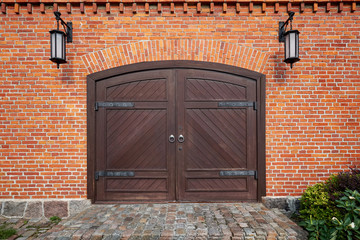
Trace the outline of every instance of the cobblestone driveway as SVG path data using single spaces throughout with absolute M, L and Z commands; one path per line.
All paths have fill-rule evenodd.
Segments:
M 257 203 L 170 203 L 166 204 L 140 204 L 118 205 L 94 205 L 81 213 L 61 222 L 56 226 L 40 237 L 40 239 L 149 239 L 235 239 L 248 240 L 252 239 L 256 240 L 265 239 L 274 240 L 276 239 L 303 240 L 307 239 L 304 231 L 298 226 L 290 220 L 277 209 L 267 209 L 264 205 Z

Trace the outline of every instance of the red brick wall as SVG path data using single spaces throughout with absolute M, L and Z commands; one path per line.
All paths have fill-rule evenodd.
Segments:
M 160 60 L 185 59 L 219 62 L 251 69 L 266 74 L 267 87 L 266 100 L 267 196 L 299 195 L 307 185 L 323 180 L 330 174 L 360 163 L 360 93 L 360 4 L 355 2 L 311 2 L 303 1 L 292 3 L 256 2 L 251 4 L 245 1 L 237 4 L 231 1 L 210 3 L 206 1 L 186 3 L 166 1 L 161 4 L 138 1 L 136 5 L 130 2 L 116 3 L 102 2 L 81 4 L 77 2 L 54 4 L 4 0 L 1 5 L 0 22 L 0 119 L 0 198 L 7 199 L 34 198 L 86 198 L 86 75 L 93 72 L 135 62 Z M 64 20 L 74 22 L 74 42 L 66 45 L 69 63 L 57 69 L 55 64 L 49 61 L 49 30 L 57 28 L 53 12 L 57 6 Z M 283 62 L 283 44 L 278 42 L 278 22 L 286 20 L 288 9 L 296 12 L 293 26 L 300 31 L 300 60 L 292 69 Z

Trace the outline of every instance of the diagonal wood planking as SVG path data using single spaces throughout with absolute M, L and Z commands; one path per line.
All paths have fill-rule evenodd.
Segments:
M 228 100 L 232 99 L 241 100 L 246 100 L 246 88 L 233 84 L 220 82 L 220 81 L 200 79 L 187 79 L 186 96 L 186 100 L 222 100 L 226 99 Z
M 244 178 L 229 179 L 209 178 L 190 178 L 187 182 L 187 191 L 197 191 L 197 192 L 201 191 L 206 192 L 211 191 L 226 192 L 231 191 L 229 192 L 246 191 L 247 189 L 247 180 Z
M 246 156 L 247 144 L 246 139 L 247 133 L 245 128 L 241 128 L 246 125 L 246 110 L 240 109 L 192 109 L 187 111 L 187 124 L 188 128 L 187 133 L 189 136 L 189 142 L 186 146 L 188 159 L 187 164 L 188 168 L 246 168 Z
M 166 79 L 154 79 L 152 80 L 145 80 L 128 83 L 112 87 L 107 89 L 107 99 L 110 101 L 121 101 L 123 100 L 134 101 L 147 100 L 145 101 L 158 100 L 166 100 Z
M 133 169 L 138 168 L 157 168 L 162 169 L 166 168 L 165 141 L 152 141 L 152 139 L 166 139 L 164 126 L 166 125 L 166 114 L 165 110 L 130 110 L 120 111 L 118 110 L 116 114 L 112 114 L 108 119 L 107 153 L 107 163 L 109 168 L 129 168 Z M 141 152 L 139 148 L 135 146 L 141 146 Z
M 111 178 L 106 181 L 106 186 L 108 191 L 134 192 L 166 192 L 167 190 L 166 183 L 166 179 L 141 179 L 137 178 L 133 179 L 111 179 Z

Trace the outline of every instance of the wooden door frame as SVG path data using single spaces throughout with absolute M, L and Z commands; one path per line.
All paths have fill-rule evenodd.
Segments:
M 266 178 L 265 139 L 265 85 L 266 79 L 265 75 L 257 72 L 242 68 L 223 64 L 199 61 L 175 60 L 170 60 L 168 61 L 159 61 L 138 63 L 122 66 L 94 73 L 87 76 L 87 198 L 95 202 L 95 178 L 94 180 L 95 166 L 96 127 L 95 112 L 96 92 L 96 83 L 112 77 L 135 72 L 162 69 L 198 69 L 225 73 L 237 75 L 256 81 L 257 101 L 257 145 L 258 183 L 257 200 L 260 201 L 262 197 L 266 195 Z

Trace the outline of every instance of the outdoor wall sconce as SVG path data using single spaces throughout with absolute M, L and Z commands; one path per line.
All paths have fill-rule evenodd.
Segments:
M 292 30 L 292 24 L 293 16 L 296 14 L 293 12 L 289 12 L 289 18 L 284 22 L 280 21 L 279 24 L 279 42 L 285 42 L 284 46 L 285 48 L 284 53 L 285 51 L 285 58 L 284 62 L 289 63 L 290 63 L 291 69 L 293 64 L 294 63 L 300 60 L 299 55 L 299 31 L 297 30 Z M 288 25 L 290 21 L 290 31 L 285 31 Z
M 65 37 L 68 43 L 72 42 L 72 22 L 68 22 L 66 23 L 62 20 L 60 16 L 62 14 L 59 12 L 54 12 L 57 22 L 57 30 L 51 30 L 50 32 L 51 52 L 51 56 L 50 60 L 56 63 L 57 63 L 57 68 L 59 68 L 59 65 L 67 62 L 66 59 L 66 48 Z M 61 21 L 61 23 L 64 28 L 65 32 L 59 30 L 59 21 Z

